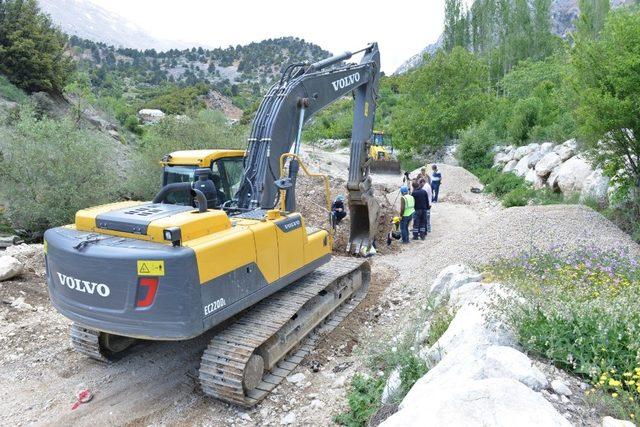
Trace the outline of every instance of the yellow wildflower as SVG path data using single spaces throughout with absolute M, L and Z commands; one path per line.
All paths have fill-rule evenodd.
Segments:
M 608 383 L 610 387 L 617 387 L 621 385 L 621 382 L 613 379 L 610 379 Z
M 618 393 L 616 392 L 615 392 L 610 395 L 614 398 L 617 398 L 618 397 Z

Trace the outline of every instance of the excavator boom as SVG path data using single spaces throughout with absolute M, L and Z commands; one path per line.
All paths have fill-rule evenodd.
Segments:
M 351 142 L 349 170 L 347 185 L 351 223 L 351 233 L 348 251 L 359 254 L 362 249 L 368 250 L 374 241 L 379 213 L 379 206 L 373 195 L 369 173 L 368 144 L 372 138 L 380 73 L 380 56 L 377 44 L 373 43 L 362 50 L 364 54 L 359 64 L 340 64 L 351 57 L 354 53 L 348 52 L 311 64 L 294 64 L 285 71 L 281 80 L 272 86 L 258 108 L 249 139 L 244 175 L 237 197 L 237 206 L 242 209 L 272 209 L 277 205 L 279 194 L 278 180 L 279 160 L 282 154 L 289 152 L 298 154 L 300 147 L 300 135 L 302 127 L 314 114 L 351 92 L 354 99 L 354 117 Z M 286 210 L 295 211 L 295 187 L 298 165 L 294 159 L 289 166 L 290 184 L 286 190 Z

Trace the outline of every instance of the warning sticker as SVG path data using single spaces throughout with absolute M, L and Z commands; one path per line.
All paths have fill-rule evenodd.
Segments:
M 164 267 L 164 261 L 144 260 L 137 260 L 137 274 L 140 276 L 164 276 L 165 272 Z

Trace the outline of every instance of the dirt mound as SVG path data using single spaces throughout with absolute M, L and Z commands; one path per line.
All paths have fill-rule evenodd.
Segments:
M 329 213 L 327 209 L 323 183 L 321 179 L 304 176 L 298 176 L 296 191 L 297 201 L 297 208 L 302 214 L 306 221 L 307 226 L 327 229 L 329 225 Z M 376 237 L 376 246 L 379 253 L 384 254 L 397 251 L 397 245 L 386 246 L 387 235 L 391 228 L 392 217 L 396 215 L 395 211 L 391 206 L 391 202 L 387 199 L 384 186 L 375 186 L 375 194 L 381 206 L 380 215 Z M 345 253 L 350 231 L 350 220 L 349 215 L 338 225 L 334 238 L 334 253 Z M 346 181 L 340 178 L 330 177 L 330 189 L 332 202 L 339 193 L 347 197 Z

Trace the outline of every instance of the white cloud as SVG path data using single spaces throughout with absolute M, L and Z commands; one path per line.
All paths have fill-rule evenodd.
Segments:
M 303 2 L 299 0 L 274 0 L 270 1 L 250 0 L 222 1 L 192 0 L 89 0 L 108 10 L 119 14 L 137 25 L 158 39 L 183 41 L 207 47 L 223 47 L 283 36 L 296 36 L 315 43 L 334 53 L 361 48 L 371 41 L 377 41 L 380 45 L 383 71 L 391 74 L 400 64 L 437 38 L 442 31 L 444 11 L 444 0 L 409 1 L 405 0 L 386 1 L 372 0 L 328 0 L 313 2 Z

